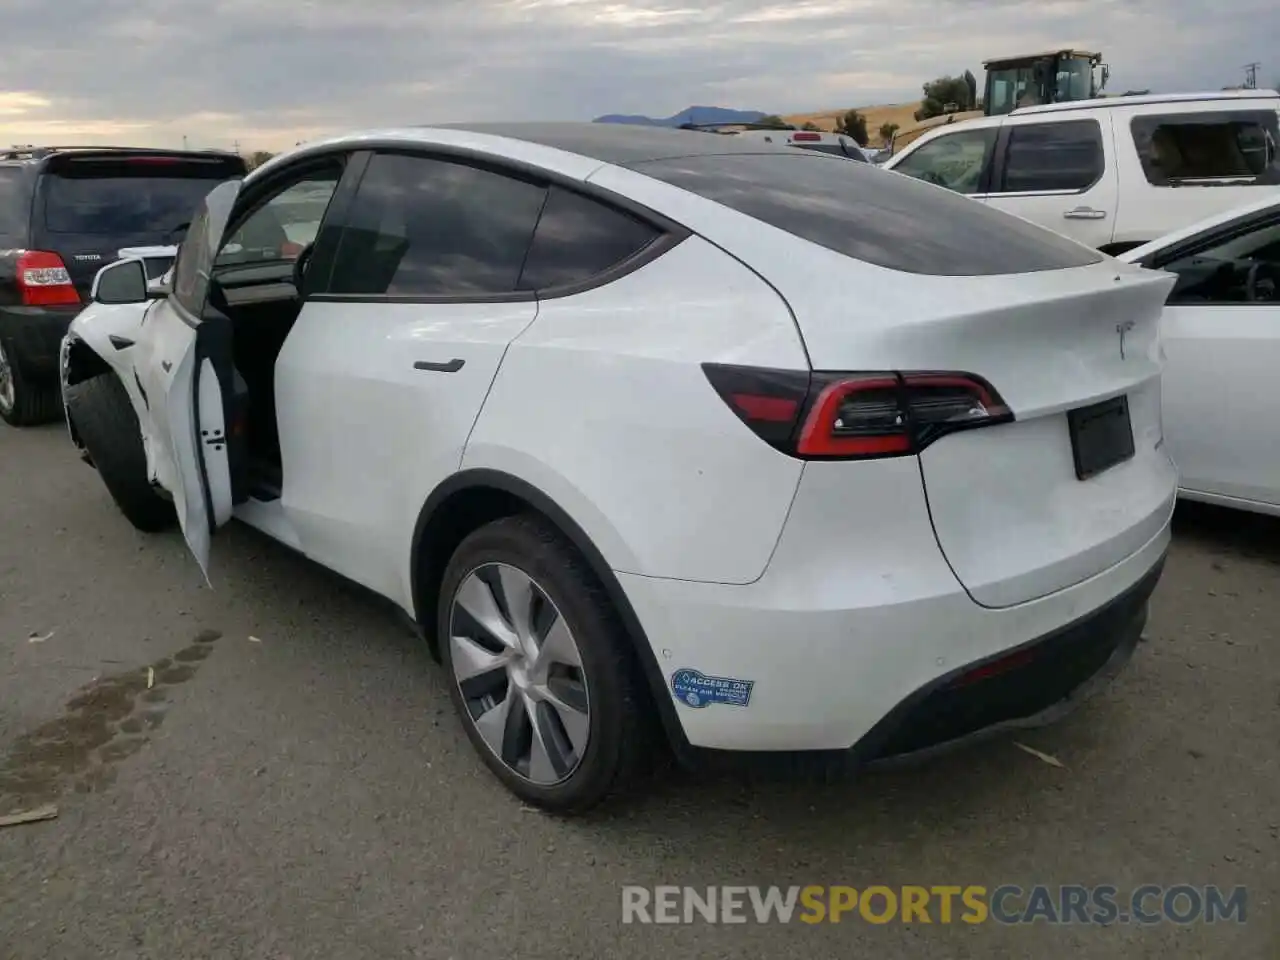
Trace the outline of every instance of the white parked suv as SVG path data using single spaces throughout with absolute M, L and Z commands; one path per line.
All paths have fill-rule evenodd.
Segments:
M 584 810 L 627 782 L 657 729 L 687 762 L 737 755 L 855 764 L 913 754 L 1011 725 L 1044 722 L 1078 700 L 1133 652 L 1167 548 L 1177 477 L 1161 438 L 1157 323 L 1173 277 L 1120 264 L 1046 230 L 904 177 L 812 152 L 677 131 L 587 123 L 375 131 L 308 144 L 212 191 L 181 246 L 169 290 L 149 293 L 141 260 L 123 260 L 99 271 L 94 302 L 76 318 L 63 344 L 61 371 L 70 434 L 125 515 L 142 530 L 178 522 L 206 570 L 211 536 L 234 517 L 393 601 L 416 621 L 449 673 L 452 702 L 483 761 L 518 796 L 558 811 Z M 316 241 L 291 259 L 285 237 L 322 205 Z
M 918 139 L 883 166 L 951 189 L 1112 254 L 1144 244 L 1203 219 L 1260 200 L 1260 193 L 1280 186 L 1280 95 L 1273 91 L 1249 90 L 1211 93 L 1120 97 L 1027 107 L 1003 116 L 977 119 L 943 127 Z

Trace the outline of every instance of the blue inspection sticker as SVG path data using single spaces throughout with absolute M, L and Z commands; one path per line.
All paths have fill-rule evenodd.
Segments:
M 754 682 L 737 679 L 707 676 L 693 669 L 683 668 L 674 673 L 671 678 L 671 688 L 678 701 L 692 708 L 703 708 L 714 703 L 745 707 L 749 704 Z

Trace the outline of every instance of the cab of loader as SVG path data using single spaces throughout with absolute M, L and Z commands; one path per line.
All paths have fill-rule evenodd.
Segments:
M 1060 50 L 1046 53 L 996 59 L 985 62 L 986 80 L 983 101 L 983 115 L 990 116 L 1007 114 L 1019 107 L 1089 99 L 1099 96 L 1109 76 L 1109 67 L 1102 63 L 1102 53 L 1074 50 Z
M 1102 62 L 1102 53 L 1073 50 L 1059 50 L 1044 53 L 994 59 L 983 62 L 986 76 L 981 110 L 958 111 L 953 103 L 948 105 L 948 113 L 922 121 L 918 126 L 896 134 L 889 148 L 894 154 L 939 125 L 955 123 L 983 116 L 1006 115 L 1019 107 L 1096 98 L 1100 96 L 1109 76 L 1109 67 Z

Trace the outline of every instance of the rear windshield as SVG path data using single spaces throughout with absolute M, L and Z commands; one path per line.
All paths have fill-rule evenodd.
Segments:
M 701 156 L 636 163 L 633 169 L 726 206 L 849 257 L 891 269 L 918 274 L 968 276 L 1022 273 L 1083 266 L 1101 261 L 1101 255 L 1042 228 L 949 191 L 868 164 L 850 163 L 802 151 L 768 154 Z
M 865 158 L 860 152 L 853 148 L 848 149 L 837 143 L 830 144 L 816 143 L 794 143 L 790 146 L 818 153 L 839 156 L 865 162 Z
M 44 228 L 51 233 L 109 237 L 153 237 L 159 244 L 180 235 L 209 191 L 220 182 L 244 174 L 232 164 L 219 162 L 150 162 L 134 160 L 68 162 L 46 173 L 42 180 Z

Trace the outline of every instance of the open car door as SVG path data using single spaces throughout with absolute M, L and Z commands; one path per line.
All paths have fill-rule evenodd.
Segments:
M 139 332 L 135 370 L 145 410 L 139 411 L 147 443 L 152 479 L 172 494 L 183 533 L 207 580 L 210 539 L 215 529 L 230 520 L 233 506 L 231 439 L 228 434 L 234 390 L 229 319 L 208 304 L 213 266 L 241 184 L 234 179 L 213 189 L 192 221 L 174 266 L 171 291 L 148 312 Z

